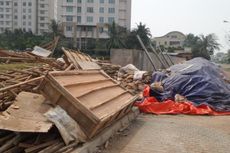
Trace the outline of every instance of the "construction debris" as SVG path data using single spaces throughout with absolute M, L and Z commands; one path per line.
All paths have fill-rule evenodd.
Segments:
M 67 71 L 65 72 L 55 72 L 49 73 L 41 84 L 39 90 L 51 101 L 53 105 L 58 105 L 62 107 L 80 126 L 86 135 L 91 138 L 97 134 L 118 119 L 119 119 L 129 112 L 134 102 L 138 97 L 131 94 L 131 93 L 120 87 L 118 83 L 112 79 L 102 71 Z
M 119 69 L 118 76 L 118 81 L 120 81 L 122 86 L 130 91 L 134 93 L 138 93 L 142 91 L 143 91 L 145 84 L 149 84 L 151 79 L 151 74 L 148 72 L 138 70 L 134 65 L 130 64 L 126 66 Z
M 73 64 L 75 68 L 75 69 L 80 70 L 96 70 L 101 69 L 99 65 L 95 62 L 94 61 L 90 56 L 81 52 L 68 49 L 68 50 L 64 48 L 62 48 L 63 51 L 66 57 L 64 58 L 67 64 L 68 62 L 69 66 L 71 64 Z
M 46 112 L 50 109 L 49 105 L 43 103 L 45 99 L 42 95 L 31 93 L 25 92 L 21 92 L 11 106 L 5 111 L 1 113 L 0 118 L 0 129 L 2 130 L 6 130 L 18 132 L 48 132 L 48 130 L 52 127 L 52 123 L 47 120 L 43 115 Z
M 130 112 L 134 102 L 138 96 L 126 90 L 127 86 L 121 87 L 122 80 L 119 81 L 118 72 L 121 67 L 93 59 L 89 56 L 83 53 L 63 48 L 65 55 L 61 61 L 47 57 L 53 52 L 47 52 L 43 54 L 35 48 L 34 52 L 26 52 L 20 53 L 4 51 L 0 51 L 0 55 L 3 55 L 1 60 L 7 63 L 12 62 L 38 62 L 37 66 L 30 67 L 21 70 L 15 69 L 0 73 L 0 106 L 1 111 L 0 122 L 0 152 L 25 152 L 32 153 L 71 152 L 82 143 L 91 139 L 103 132 L 109 126 L 126 115 Z M 137 94 L 137 89 L 133 89 Z M 138 80 L 132 79 L 133 82 Z M 128 78 L 122 77 L 124 80 Z M 44 96 L 40 95 L 41 92 Z

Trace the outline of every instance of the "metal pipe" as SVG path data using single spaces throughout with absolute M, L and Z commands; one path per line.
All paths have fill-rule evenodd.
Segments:
M 155 66 L 150 55 L 149 54 L 146 48 L 141 39 L 139 35 L 136 36 L 139 41 L 139 42 L 141 45 L 146 54 L 150 61 L 155 71 L 157 71 Z
M 162 61 L 161 60 L 159 56 L 153 47 L 150 41 L 150 47 L 152 51 L 155 55 L 163 67 L 164 68 L 166 69 L 166 67 Z

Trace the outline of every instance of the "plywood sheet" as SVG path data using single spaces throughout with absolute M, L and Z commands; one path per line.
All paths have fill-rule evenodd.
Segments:
M 4 130 L 8 130 L 18 132 L 48 132 L 48 130 L 52 127 L 52 123 L 47 120 L 44 116 L 43 114 L 49 110 L 50 106 L 44 103 L 45 98 L 41 95 L 27 92 L 21 92 L 17 97 L 13 105 L 12 105 L 4 112 L 0 115 L 0 129 Z
M 94 61 L 90 56 L 79 51 L 76 51 L 62 48 L 62 49 L 64 52 L 64 53 L 68 59 L 70 63 L 72 63 L 75 67 L 76 69 L 83 70 L 98 70 L 102 68 L 95 62 Z

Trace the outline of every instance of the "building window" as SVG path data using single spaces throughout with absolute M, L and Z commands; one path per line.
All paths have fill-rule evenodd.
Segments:
M 81 16 L 77 16 L 77 23 L 81 23 Z
M 82 0 L 77 0 L 77 3 L 82 3 Z
M 23 6 L 26 6 L 26 2 L 23 2 Z
M 177 38 L 177 36 L 176 35 L 172 35 L 171 38 Z
M 40 10 L 40 14 L 45 14 L 45 11 L 44 10 Z
M 66 21 L 68 22 L 72 22 L 73 20 L 73 16 L 66 16 Z
M 93 0 L 87 0 L 88 3 L 93 3 L 95 1 Z
M 18 15 L 17 17 L 15 14 L 14 19 L 18 19 Z
M 93 7 L 87 7 L 87 12 L 89 13 L 93 13 Z
M 87 22 L 90 23 L 94 22 L 93 21 L 93 17 L 92 16 L 88 16 L 87 18 Z
M 28 22 L 28 25 L 31 26 L 31 22 Z
M 14 2 L 14 6 L 18 6 L 18 3 L 16 2 Z
M 23 13 L 26 13 L 26 9 L 23 9 Z
M 69 3 L 72 3 L 74 1 L 72 0 L 66 0 L 68 4 Z
M 108 8 L 108 12 L 111 13 L 115 13 L 115 8 Z
M 110 17 L 109 16 L 108 21 L 110 24 L 114 22 L 114 17 Z
M 81 7 L 77 7 L 77 13 L 81 13 Z
M 104 0 L 100 0 L 100 3 L 104 3 Z
M 40 20 L 43 21 L 45 20 L 45 17 L 40 17 Z
M 66 8 L 66 12 L 73 12 L 73 7 L 71 6 L 67 6 Z
M 6 8 L 6 12 L 10 12 L 10 9 Z
M 104 28 L 102 27 L 99 28 L 99 33 L 103 33 L 104 32 Z
M 104 13 L 104 8 L 102 7 L 100 7 L 99 10 L 100 13 Z
M 0 14 L 0 18 L 4 18 L 4 15 L 2 14 Z
M 2 8 L 0 8 L 0 12 L 3 12 L 4 9 Z
M 28 2 L 28 6 L 32 6 L 32 3 L 30 2 Z
M 23 19 L 26 19 L 26 15 L 23 15 Z
M 3 3 L 4 2 L 0 1 L 0 5 L 3 5 Z
M 9 6 L 11 4 L 8 2 L 6 2 L 6 5 Z
M 33 11 L 30 9 L 28 9 L 28 13 L 31 13 Z
M 72 26 L 66 26 L 66 31 L 72 31 Z
M 25 20 L 23 23 L 24 27 L 26 24 Z
M 40 4 L 41 9 L 42 8 L 45 8 L 45 4 Z
M 115 0 L 109 0 L 110 5 L 111 4 L 114 4 L 115 2 Z
M 93 31 L 93 27 L 89 27 L 86 29 L 90 32 L 92 32 Z
M 100 23 L 104 23 L 104 17 L 100 17 L 99 20 Z
M 0 21 L 0 25 L 3 25 L 3 21 Z
M 44 27 L 46 25 L 44 23 L 40 23 L 40 27 Z
M 180 45 L 180 41 L 170 41 L 170 45 Z
M 7 20 L 6 25 L 10 25 L 10 22 L 8 21 Z

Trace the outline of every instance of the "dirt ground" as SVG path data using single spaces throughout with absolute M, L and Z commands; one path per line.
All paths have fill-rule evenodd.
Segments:
M 178 116 L 166 115 L 159 116 L 151 115 L 140 115 L 140 117 L 126 130 L 113 137 L 110 141 L 110 143 L 106 144 L 106 149 L 99 152 L 104 153 L 230 153 L 229 143 L 230 145 L 230 116 L 192 116 L 176 115 Z

